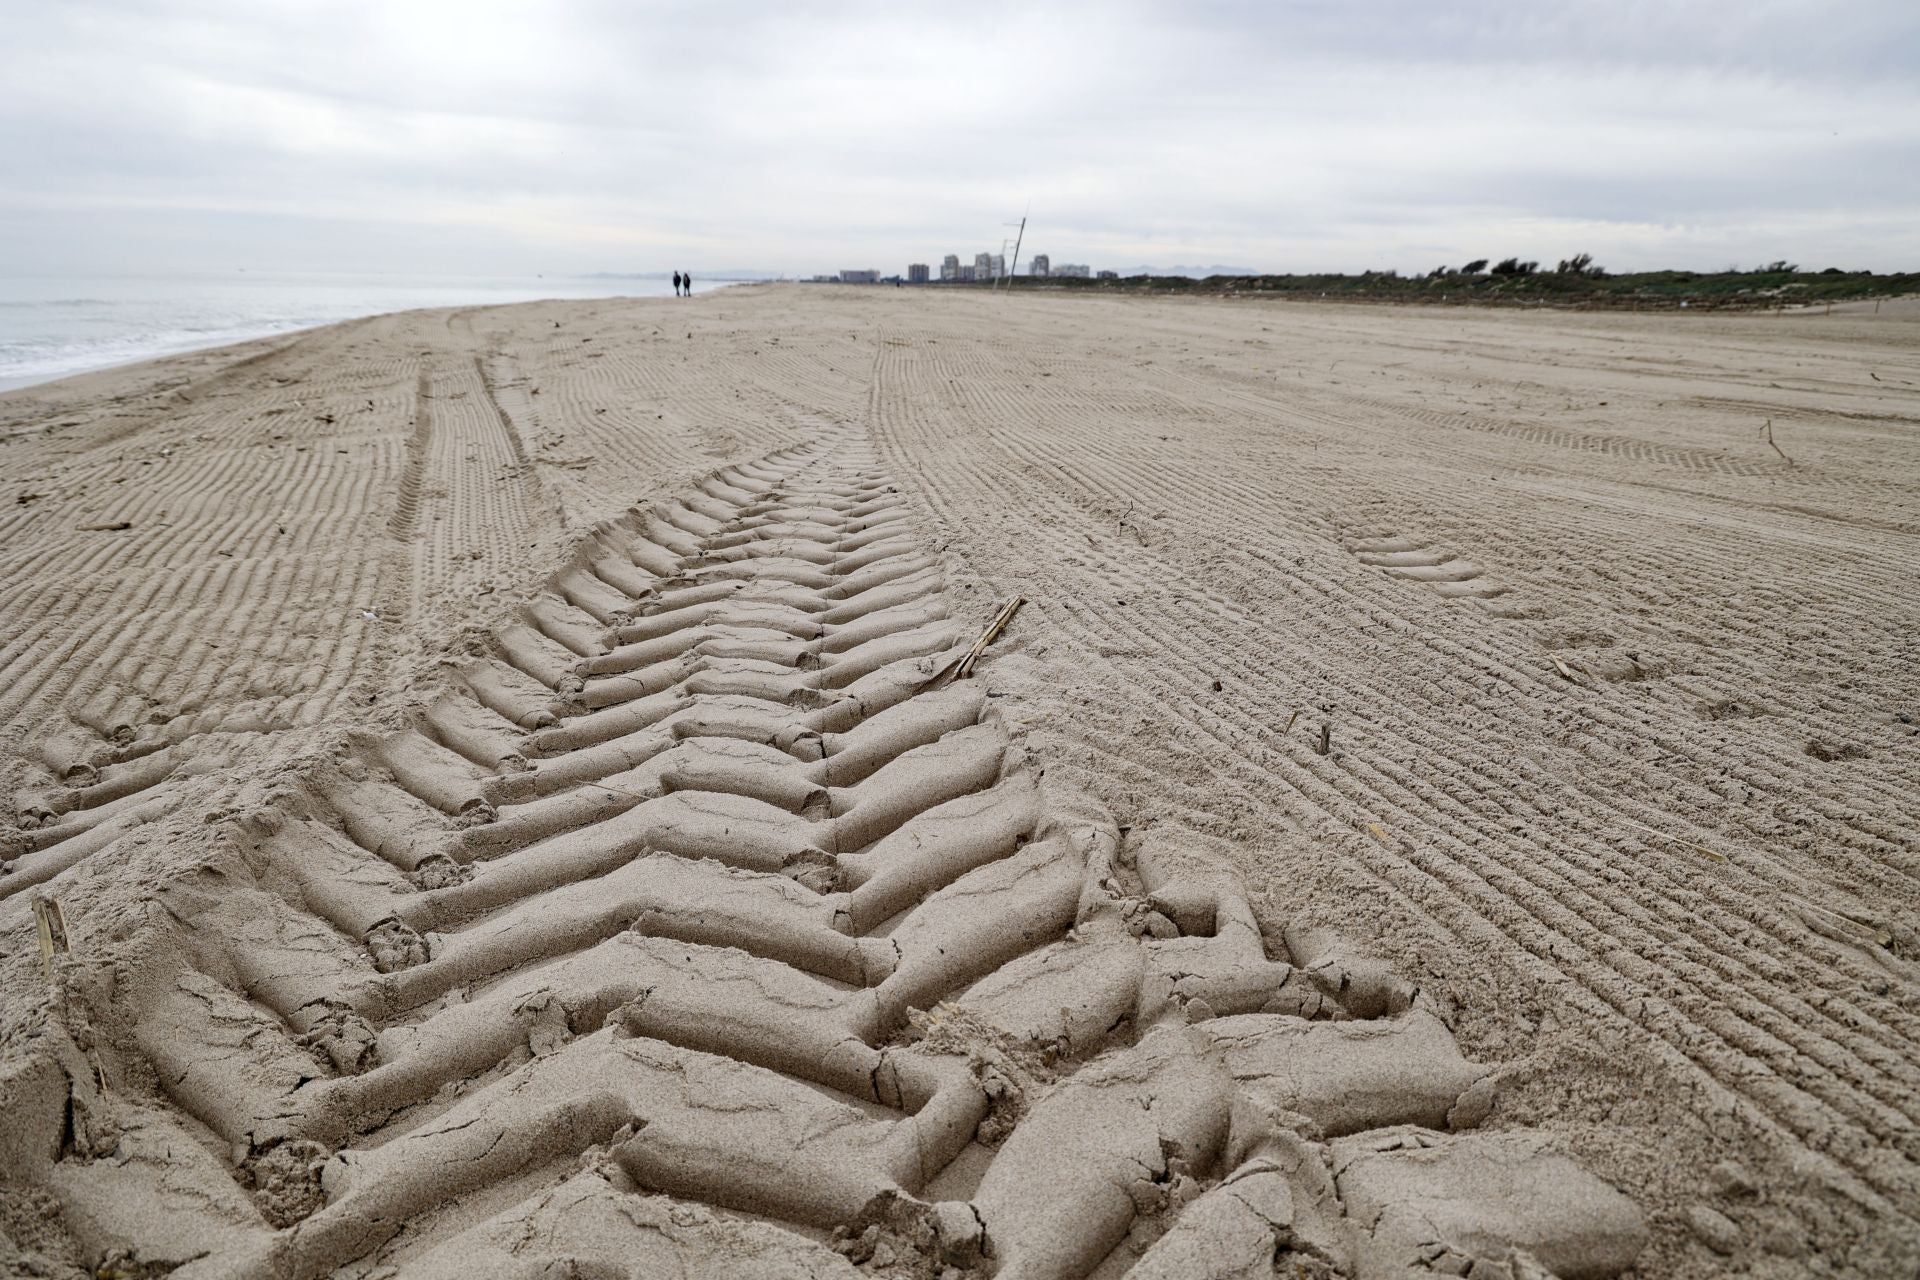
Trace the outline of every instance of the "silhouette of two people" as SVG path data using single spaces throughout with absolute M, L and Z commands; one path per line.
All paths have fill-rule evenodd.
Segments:
M 675 270 L 673 277 L 675 296 L 691 296 L 691 275 Z

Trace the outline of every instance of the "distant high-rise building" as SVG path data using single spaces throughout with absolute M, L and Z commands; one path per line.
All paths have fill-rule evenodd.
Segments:
M 1091 274 L 1090 266 L 1084 264 L 1062 263 L 1051 268 L 1051 275 L 1057 277 L 1089 278 Z
M 991 277 L 996 280 L 1000 279 L 1006 275 L 1005 259 L 1004 254 L 993 254 L 991 258 Z
M 1117 271 L 1103 269 L 1096 273 L 1096 278 L 1105 280 L 1110 279 L 1117 280 L 1119 276 Z
M 975 282 L 978 278 L 978 268 L 974 265 L 962 265 L 957 268 L 958 272 L 957 281 L 962 282 Z
M 941 265 L 940 278 L 943 282 L 951 282 L 960 280 L 961 268 L 958 256 L 954 254 L 949 254 L 944 257 Z
M 840 274 L 840 282 L 848 284 L 873 284 L 878 282 L 881 273 L 876 269 L 865 269 L 863 270 L 843 270 Z
M 977 282 L 994 279 L 993 255 L 986 253 L 979 253 L 975 255 L 974 266 L 974 277 Z
M 920 263 L 909 264 L 907 275 L 909 284 L 924 284 L 929 282 L 930 270 L 928 264 Z
M 1048 277 L 1050 273 L 1050 259 L 1048 254 L 1035 254 L 1030 261 L 1030 275 L 1037 277 Z

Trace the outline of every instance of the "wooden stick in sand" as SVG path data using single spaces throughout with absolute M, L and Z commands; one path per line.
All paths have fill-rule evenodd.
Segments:
M 1763 436 L 1765 440 L 1774 451 L 1786 461 L 1790 468 L 1794 465 L 1792 459 L 1785 454 L 1774 441 L 1773 437 L 1771 420 L 1767 419 L 1763 428 Z

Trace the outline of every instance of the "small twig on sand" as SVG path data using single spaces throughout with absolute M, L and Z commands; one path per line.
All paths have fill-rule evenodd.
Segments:
M 1330 721 L 1323 721 L 1319 738 L 1315 746 L 1316 753 L 1322 756 L 1330 755 L 1331 746 L 1331 728 Z
M 1767 419 L 1763 428 L 1763 436 L 1765 440 L 1774 451 L 1786 461 L 1790 468 L 1795 464 L 1778 446 L 1773 439 L 1771 419 Z
M 1569 681 L 1578 684 L 1583 684 L 1574 670 L 1556 655 L 1549 655 L 1551 661 L 1562 676 Z
M 1295 709 L 1290 715 L 1286 725 L 1282 732 L 1282 736 L 1285 736 L 1291 729 L 1301 714 L 1300 709 Z

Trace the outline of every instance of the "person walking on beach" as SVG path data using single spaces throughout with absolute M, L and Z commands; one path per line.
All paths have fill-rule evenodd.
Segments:
M 682 281 L 682 277 L 680 272 L 676 270 L 673 274 L 673 281 L 674 293 L 676 297 L 680 296 Z
M 685 296 L 691 297 L 691 275 L 683 272 L 682 277 L 685 290 Z

